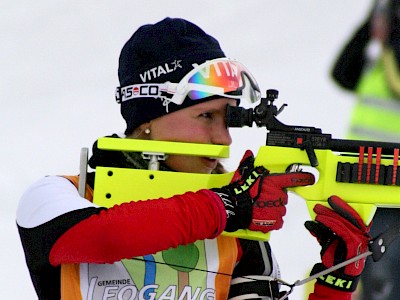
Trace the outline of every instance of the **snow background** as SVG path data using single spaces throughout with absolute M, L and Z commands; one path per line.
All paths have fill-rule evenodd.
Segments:
M 19 197 L 32 182 L 47 174 L 78 174 L 80 147 L 90 147 L 96 138 L 115 132 L 124 132 L 124 123 L 114 99 L 114 90 L 117 85 L 117 63 L 120 50 L 125 42 L 140 25 L 157 22 L 167 16 L 187 18 L 218 39 L 227 56 L 239 59 L 253 72 L 263 90 L 274 88 L 281 92 L 277 105 L 285 103 L 289 105 L 279 117 L 283 123 L 319 127 L 336 138 L 344 138 L 352 103 L 353 96 L 339 89 L 330 79 L 329 71 L 338 52 L 351 33 L 365 17 L 370 6 L 370 0 L 307 1 L 293 0 L 270 1 L 266 0 L 219 0 L 187 1 L 181 0 L 157 1 L 153 0 L 137 1 L 120 0 L 114 1 L 53 1 L 3 0 L 0 4 L 0 95 L 1 181 L 0 239 L 2 243 L 0 254 L 0 299 L 36 299 L 26 266 L 15 223 L 15 213 Z M 309 218 L 304 200 L 291 193 L 284 229 L 272 234 L 272 245 L 279 261 L 284 279 L 289 282 L 304 278 L 309 269 L 319 258 L 317 243 L 303 227 L 303 222 Z M 265 129 L 232 129 L 234 141 L 227 166 L 233 171 L 245 148 L 251 149 L 256 153 L 265 140 Z M 302 288 L 296 288 L 290 299 L 302 299 Z

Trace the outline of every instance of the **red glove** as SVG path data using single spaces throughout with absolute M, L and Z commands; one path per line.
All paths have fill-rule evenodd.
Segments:
M 283 217 L 286 213 L 286 205 L 288 201 L 288 196 L 285 188 L 292 187 L 309 185 L 314 183 L 314 176 L 309 173 L 300 172 L 283 174 L 269 174 L 269 171 L 263 167 L 254 167 L 254 157 L 251 151 L 247 150 L 240 163 L 229 185 L 212 190 L 218 194 L 224 203 L 227 213 L 227 224 L 225 230 L 229 232 L 247 228 L 256 231 L 261 231 L 266 233 L 272 230 L 280 229 L 283 224 Z
M 367 251 L 369 242 L 371 239 L 369 232 L 370 226 L 366 227 L 361 218 L 356 211 L 340 198 L 336 196 L 332 196 L 327 200 L 332 209 L 319 204 L 314 207 L 314 211 L 317 215 L 315 221 L 306 221 L 305 226 L 316 239 L 322 247 L 321 253 L 322 263 L 316 264 L 310 274 L 315 274 L 321 271 L 344 261 L 352 258 Z M 365 266 L 365 258 L 348 265 L 327 275 L 318 278 L 316 285 L 320 284 L 328 287 L 347 292 L 347 294 L 355 290 L 360 276 Z

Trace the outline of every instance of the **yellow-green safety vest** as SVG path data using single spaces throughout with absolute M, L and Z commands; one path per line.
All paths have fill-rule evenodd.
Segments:
M 391 142 L 400 142 L 400 98 L 396 97 L 389 86 L 387 69 L 387 64 L 382 57 L 369 71 L 364 74 L 359 83 L 356 90 L 358 97 L 357 103 L 355 104 L 351 118 L 348 138 L 362 140 L 373 140 Z

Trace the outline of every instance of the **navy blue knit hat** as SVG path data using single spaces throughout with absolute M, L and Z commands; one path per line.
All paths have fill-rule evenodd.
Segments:
M 200 64 L 208 60 L 225 57 L 225 55 L 216 39 L 206 33 L 196 25 L 183 19 L 175 18 L 167 18 L 153 25 L 145 25 L 139 28 L 125 44 L 120 54 L 118 74 L 121 88 L 133 84 L 173 82 L 177 83 L 193 68 L 192 63 Z M 130 134 L 136 128 L 142 124 L 171 112 L 202 102 L 203 101 L 186 101 L 181 105 L 169 103 L 167 112 L 162 100 L 150 97 L 143 97 L 121 102 L 121 113 L 127 124 L 125 134 Z

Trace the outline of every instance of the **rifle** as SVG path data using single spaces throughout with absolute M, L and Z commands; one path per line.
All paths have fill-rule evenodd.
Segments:
M 273 173 L 289 172 L 307 166 L 315 168 L 320 175 L 315 185 L 309 186 L 292 188 L 291 190 L 306 199 L 311 216 L 313 216 L 312 210 L 316 203 L 325 203 L 328 197 L 335 194 L 343 198 L 359 213 L 367 226 L 372 219 L 377 207 L 400 207 L 400 169 L 398 163 L 400 143 L 393 143 L 373 141 L 333 139 L 331 134 L 322 133 L 320 128 L 301 126 L 292 126 L 283 124 L 276 118 L 286 105 L 278 109 L 274 104 L 279 92 L 275 90 L 267 90 L 267 97 L 261 99 L 260 104 L 253 109 L 247 109 L 240 107 L 228 107 L 227 118 L 227 124 L 231 127 L 251 126 L 254 122 L 258 127 L 264 127 L 268 130 L 266 142 L 266 146 L 261 146 L 255 161 L 255 165 L 263 165 Z
M 320 128 L 301 126 L 292 126 L 283 124 L 276 117 L 284 110 L 285 104 L 278 109 L 273 103 L 278 97 L 278 90 L 267 90 L 266 97 L 261 99 L 260 104 L 253 109 L 247 109 L 240 107 L 227 107 L 227 123 L 229 127 L 237 127 L 250 126 L 254 123 L 259 127 L 264 127 L 268 130 L 266 142 L 266 146 L 261 147 L 255 159 L 255 165 L 263 165 L 273 173 L 297 171 L 306 165 L 318 170 L 319 177 L 313 186 L 289 188 L 294 192 L 306 199 L 308 209 L 311 217 L 315 219 L 314 206 L 318 203 L 327 206 L 327 199 L 332 195 L 338 195 L 357 211 L 366 225 L 370 224 L 378 207 L 400 208 L 400 180 L 399 155 L 400 143 L 392 143 L 376 141 L 333 139 L 331 134 L 322 133 Z M 378 261 L 383 255 L 391 243 L 400 233 L 400 225 L 396 225 L 376 237 L 371 241 L 369 250 L 358 257 L 372 255 L 374 261 Z M 350 261 L 342 263 L 347 265 Z
M 260 104 L 253 109 L 228 106 L 226 119 L 229 127 L 251 126 L 254 122 L 258 127 L 265 127 L 267 131 L 266 145 L 260 147 L 255 159 L 255 165 L 263 165 L 273 173 L 289 172 L 307 166 L 315 168 L 319 174 L 317 182 L 311 186 L 291 188 L 289 189 L 305 199 L 311 216 L 314 217 L 313 208 L 317 203 L 326 204 L 328 197 L 334 194 L 340 196 L 356 209 L 366 224 L 370 224 L 377 207 L 400 207 L 400 169 L 398 163 L 400 144 L 394 143 L 335 139 L 329 134 L 322 133 L 321 129 L 313 127 L 285 125 L 276 118 L 286 104 L 279 109 L 273 104 L 278 96 L 278 90 L 268 90 L 266 97 L 261 99 Z M 143 157 L 149 160 L 149 170 L 144 170 L 104 167 L 97 167 L 94 192 L 94 203 L 107 207 L 134 199 L 143 200 L 170 196 L 188 191 L 194 191 L 204 188 L 220 187 L 230 182 L 234 172 L 223 174 L 199 174 L 162 171 L 158 170 L 158 163 L 168 155 L 196 155 L 208 157 L 225 158 L 229 157 L 229 150 L 227 146 L 125 139 L 101 138 L 98 142 L 98 147 L 104 150 L 141 152 Z M 247 230 L 240 230 L 233 233 L 222 233 L 227 235 L 256 240 L 269 240 L 269 234 Z

